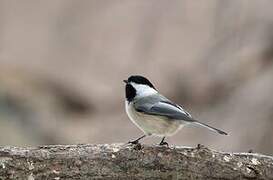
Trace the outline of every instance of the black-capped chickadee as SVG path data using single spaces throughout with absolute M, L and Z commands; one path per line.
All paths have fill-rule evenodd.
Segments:
M 196 120 L 186 111 L 180 106 L 167 99 L 167 98 L 160 94 L 158 92 L 151 82 L 147 78 L 137 75 L 133 75 L 135 76 L 130 76 L 127 80 L 123 80 L 126 84 L 125 90 L 126 98 L 125 104 L 126 108 L 126 112 L 132 122 L 144 132 L 144 135 L 133 141 L 131 141 L 128 143 L 137 144 L 139 140 L 147 136 L 153 135 L 158 136 L 162 138 L 160 145 L 169 145 L 164 141 L 165 137 L 174 135 L 177 131 L 186 125 L 190 124 L 194 124 L 205 127 L 212 131 L 216 132 L 223 135 L 227 135 L 227 133 L 203 123 Z

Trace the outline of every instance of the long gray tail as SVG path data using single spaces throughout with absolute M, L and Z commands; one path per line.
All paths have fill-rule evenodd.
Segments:
M 201 126 L 207 128 L 212 131 L 216 132 L 222 135 L 229 135 L 227 133 L 223 131 L 208 125 L 200 122 L 198 121 L 194 121 L 193 123 Z

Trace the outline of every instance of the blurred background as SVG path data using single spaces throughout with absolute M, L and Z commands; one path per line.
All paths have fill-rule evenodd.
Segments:
M 204 1 L 176 0 L 172 1 L 162 0 L 137 0 L 133 1 L 117 0 L 113 1 L 101 0 L 84 0 L 80 1 L 68 0 L 46 1 L 36 0 L 18 1 L 0 0 L 0 145 L 9 145 L 28 146 L 46 144 L 111 143 L 126 142 L 143 134 L 128 118 L 124 110 L 124 86 L 122 80 L 133 74 L 140 74 L 149 78 L 160 92 L 186 109 L 197 119 L 228 132 L 230 136 L 222 136 L 198 127 L 185 127 L 174 136 L 167 139 L 170 144 L 189 146 L 195 146 L 199 143 L 214 149 L 225 151 L 252 151 L 273 155 L 273 10 L 273 2 L 269 0 L 251 1 L 244 0 L 230 1 L 222 1 L 212 0 Z M 143 143 L 158 143 L 160 138 L 146 138 Z

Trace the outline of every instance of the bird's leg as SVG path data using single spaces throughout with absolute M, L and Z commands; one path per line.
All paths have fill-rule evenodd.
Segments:
M 165 141 L 165 137 L 163 137 L 160 143 L 158 144 L 162 146 L 165 145 L 168 147 L 169 146 L 167 142 Z
M 146 137 L 146 135 L 144 135 L 140 137 L 135 140 L 127 142 L 130 144 L 138 144 L 139 142 L 139 140 L 144 139 L 142 138 Z

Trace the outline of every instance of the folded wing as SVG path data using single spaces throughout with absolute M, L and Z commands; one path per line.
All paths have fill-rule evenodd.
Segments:
M 136 102 L 135 107 L 137 111 L 145 113 L 145 114 L 162 116 L 169 117 L 167 118 L 174 119 L 188 121 L 192 122 L 196 120 L 192 119 L 190 114 L 184 110 L 179 106 L 170 102 L 171 101 L 157 101 L 159 102 L 155 102 L 137 103 Z
M 135 103 L 135 107 L 138 112 L 141 112 L 146 114 L 151 115 L 163 116 L 171 119 L 182 120 L 188 122 L 207 128 L 212 131 L 216 132 L 223 135 L 227 135 L 227 133 L 223 131 L 208 125 L 204 123 L 202 123 L 192 118 L 190 114 L 182 108 L 179 106 L 166 99 L 166 100 L 161 101 L 156 98 L 152 99 L 148 99 L 150 100 L 148 101 L 139 102 Z

